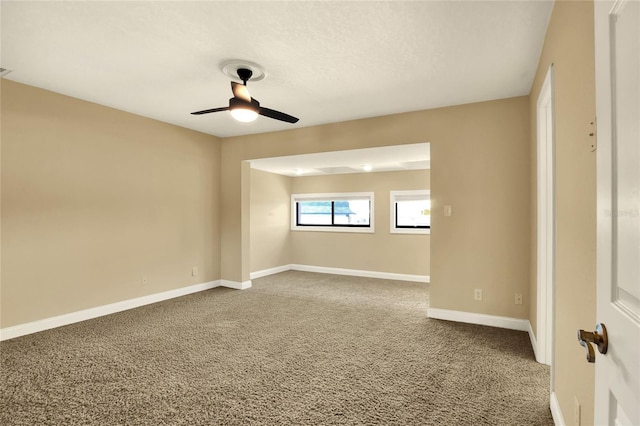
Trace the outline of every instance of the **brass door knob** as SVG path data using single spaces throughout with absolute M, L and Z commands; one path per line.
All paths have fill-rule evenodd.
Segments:
M 595 352 L 591 344 L 597 345 L 598 351 L 602 354 L 606 354 L 608 347 L 608 338 L 606 328 L 604 324 L 598 323 L 594 332 L 587 332 L 583 330 L 578 330 L 577 336 L 580 343 L 587 351 L 586 357 L 588 362 L 593 363 L 595 362 Z

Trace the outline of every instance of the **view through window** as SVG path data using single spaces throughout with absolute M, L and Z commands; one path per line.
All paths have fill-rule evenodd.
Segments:
M 367 193 L 345 193 L 341 194 L 292 194 L 292 228 L 319 227 L 372 228 L 372 216 L 373 194 Z
M 393 233 L 429 233 L 430 229 L 430 219 L 431 205 L 430 194 L 428 190 L 416 190 L 412 191 L 391 191 L 391 198 L 390 202 L 391 208 L 391 216 L 390 231 Z

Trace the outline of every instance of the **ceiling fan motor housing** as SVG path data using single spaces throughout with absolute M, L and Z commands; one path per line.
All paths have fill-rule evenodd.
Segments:
M 229 109 L 233 110 L 234 109 L 247 109 L 255 111 L 257 113 L 259 113 L 260 107 L 260 103 L 256 100 L 252 98 L 250 103 L 245 100 L 235 97 L 229 99 Z

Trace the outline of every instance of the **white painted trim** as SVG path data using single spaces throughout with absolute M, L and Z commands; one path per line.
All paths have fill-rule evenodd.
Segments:
M 536 354 L 536 360 L 542 364 L 552 365 L 553 351 L 553 301 L 555 270 L 555 178 L 554 141 L 555 136 L 554 121 L 554 67 L 550 64 L 537 101 L 537 250 L 537 316 L 538 350 Z
M 239 282 L 227 280 L 220 280 L 220 286 L 226 287 L 238 290 L 243 290 L 251 288 L 252 284 L 251 280 L 246 281 L 242 282 Z
M 557 396 L 555 392 L 551 392 L 550 399 L 550 408 L 552 415 L 553 421 L 556 426 L 566 426 L 559 403 Z
M 291 228 L 292 231 L 315 232 L 343 233 L 367 233 L 371 234 L 375 233 L 375 230 L 371 224 L 370 227 L 365 227 L 333 226 L 295 226 L 295 228 Z
M 430 282 L 430 277 L 426 275 L 416 275 L 386 272 L 370 271 L 351 269 L 316 266 L 293 264 L 290 265 L 292 270 L 340 275 L 355 276 L 373 278 L 407 281 L 422 282 L 426 283 Z
M 529 331 L 529 320 L 505 317 L 451 310 L 432 308 L 427 308 L 427 316 L 430 318 L 446 320 L 473 324 L 484 325 L 515 330 L 522 331 Z
M 289 264 L 250 273 L 250 278 L 254 279 L 291 270 L 340 275 L 355 276 L 406 281 L 421 282 L 430 283 L 430 276 L 426 275 L 416 275 L 395 273 L 372 271 L 317 266 L 294 264 Z
M 430 235 L 430 228 L 396 228 L 392 225 L 391 225 L 389 233 L 391 234 L 410 235 Z M 394 220 L 395 222 L 395 217 Z
M 533 331 L 530 321 L 528 321 L 528 332 L 530 339 L 532 347 L 536 360 L 536 361 L 540 362 L 538 358 L 538 354 L 536 337 Z
M 275 267 L 253 272 L 249 275 L 251 280 L 271 275 L 291 270 L 291 265 L 283 265 L 281 266 Z
M 0 341 L 8 340 L 14 338 L 46 330 L 63 326 L 99 317 L 135 308 L 154 303 L 202 291 L 217 287 L 221 285 L 221 280 L 208 282 L 194 285 L 122 301 L 48 318 L 1 329 L 0 330 Z

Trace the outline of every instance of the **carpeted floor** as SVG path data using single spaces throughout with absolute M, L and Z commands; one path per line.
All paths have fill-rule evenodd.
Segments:
M 290 271 L 255 280 L 251 289 L 242 291 L 220 288 L 0 343 L 0 424 L 5 425 L 393 425 L 553 425 L 549 407 L 549 369 L 535 362 L 527 333 L 427 319 L 428 288 L 425 284 Z

